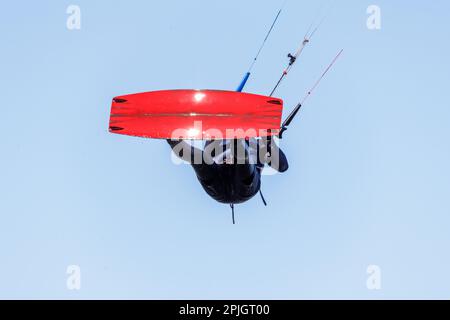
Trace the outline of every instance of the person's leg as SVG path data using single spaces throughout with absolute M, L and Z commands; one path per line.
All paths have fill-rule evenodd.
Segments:
M 203 151 L 182 140 L 169 140 L 168 138 L 167 142 L 171 147 L 175 155 L 184 161 L 188 162 L 193 168 L 198 178 L 203 181 L 211 181 L 216 176 L 216 172 L 215 165 L 205 164 L 203 157 Z
M 197 163 L 201 161 L 202 163 L 203 155 L 203 151 L 182 140 L 172 140 L 168 139 L 167 141 L 168 143 L 171 147 L 175 155 L 182 160 L 187 162 L 191 164 Z

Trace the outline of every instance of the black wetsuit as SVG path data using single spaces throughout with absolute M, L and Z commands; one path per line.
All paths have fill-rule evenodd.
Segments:
M 205 154 L 203 150 L 194 147 L 183 141 L 179 141 L 167 140 L 175 153 L 175 155 L 191 164 L 202 186 L 209 196 L 220 203 L 231 204 L 237 204 L 245 202 L 249 200 L 259 192 L 261 185 L 261 172 L 265 164 L 268 164 L 280 172 L 285 172 L 288 168 L 288 162 L 283 152 L 277 148 L 276 151 L 280 153 L 275 165 L 274 159 L 269 162 L 259 160 L 259 154 L 255 161 L 251 161 L 251 156 L 246 148 L 244 158 L 238 159 L 237 155 L 232 154 L 228 160 L 224 159 L 219 164 L 211 160 L 209 164 L 202 160 L 199 164 L 197 159 L 204 159 Z M 235 146 L 239 143 L 245 143 L 247 147 L 249 142 L 241 140 L 233 140 L 231 141 Z M 211 141 L 206 144 L 205 148 L 209 145 L 216 143 L 223 143 L 220 141 Z M 213 151 L 212 156 L 216 156 Z

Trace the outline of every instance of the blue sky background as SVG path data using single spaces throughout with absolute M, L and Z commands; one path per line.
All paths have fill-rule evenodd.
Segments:
M 290 111 L 341 47 L 345 49 L 344 55 L 295 121 L 282 144 L 292 166 L 287 174 L 265 177 L 262 186 L 270 207 L 265 208 L 258 197 L 236 208 L 238 225 L 231 225 L 230 210 L 207 197 L 188 166 L 173 166 L 166 142 L 113 135 L 107 132 L 111 97 L 122 94 L 163 89 L 192 88 L 235 89 L 241 79 L 282 1 L 76 1 L 9 1 L 2 4 L 3 15 L 0 21 L 2 128 L 0 168 L 0 298 L 136 298 L 267 299 L 352 298 L 450 298 L 450 167 L 450 108 L 447 95 L 450 80 L 449 1 L 419 1 L 355 0 L 337 1 L 326 22 L 278 92 Z M 250 92 L 268 94 L 287 61 L 286 54 L 296 49 L 319 6 L 318 1 L 289 1 L 246 89 Z M 366 28 L 366 8 L 373 3 L 382 8 L 382 29 L 374 32 Z M 81 266 L 81 291 L 71 291 L 66 288 L 66 267 L 73 264 Z M 66 9 L 71 3 L 81 6 L 81 31 L 68 31 Z M 370 264 L 381 267 L 381 291 L 367 290 L 367 268 Z

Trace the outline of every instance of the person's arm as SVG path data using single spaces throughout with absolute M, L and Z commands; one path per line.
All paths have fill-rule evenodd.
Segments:
M 283 173 L 287 171 L 289 167 L 288 161 L 286 156 L 284 153 L 273 140 L 273 138 L 263 138 L 259 141 L 260 145 L 258 149 L 259 153 L 259 160 L 264 164 L 268 165 L 278 172 Z

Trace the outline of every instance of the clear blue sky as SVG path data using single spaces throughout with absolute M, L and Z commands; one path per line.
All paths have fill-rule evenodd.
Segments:
M 282 145 L 292 166 L 287 174 L 263 178 L 263 190 L 270 206 L 265 208 L 258 197 L 236 208 L 238 225 L 232 226 L 229 208 L 208 198 L 187 166 L 173 166 L 166 142 L 113 135 L 107 132 L 111 98 L 121 94 L 164 89 L 189 88 L 235 89 L 240 81 L 282 1 L 75 1 L 7 1 L 2 4 L 3 15 L 0 21 L 2 110 L 0 209 L 0 298 L 203 298 L 287 298 L 450 298 L 450 143 L 448 88 L 450 80 L 449 1 L 419 1 L 355 0 L 337 1 L 327 20 L 278 93 L 285 101 L 287 111 L 297 102 L 341 47 L 346 52 L 288 131 Z M 289 1 L 246 89 L 250 92 L 268 94 L 286 62 L 286 54 L 296 49 L 319 6 L 318 1 Z M 382 9 L 382 29 L 374 32 L 366 28 L 366 8 L 373 3 Z M 69 31 L 66 27 L 66 9 L 71 3 L 81 6 L 81 30 Z M 370 264 L 381 266 L 382 290 L 366 289 L 367 268 Z M 66 289 L 67 265 L 81 266 L 81 291 Z

